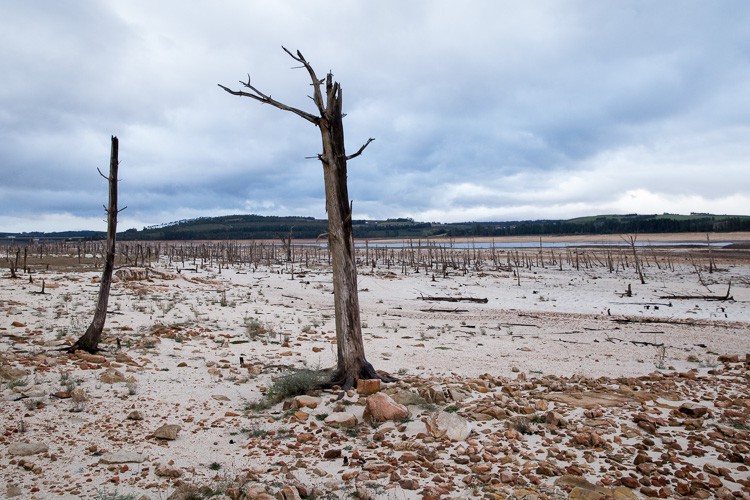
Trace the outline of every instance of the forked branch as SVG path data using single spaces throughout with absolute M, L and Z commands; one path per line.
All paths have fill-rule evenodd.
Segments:
M 223 85 L 219 84 L 217 85 L 232 95 L 248 97 L 262 103 L 271 105 L 282 110 L 291 112 L 318 126 L 320 119 L 321 118 L 291 106 L 289 106 L 274 99 L 269 95 L 264 94 L 250 83 L 250 78 L 248 75 L 248 81 L 246 82 L 239 81 L 244 87 L 250 90 L 250 92 L 239 90 L 233 90 Z
M 323 81 L 317 77 L 315 71 L 298 49 L 296 55 L 292 54 L 289 50 L 282 46 L 282 48 L 290 57 L 304 66 L 311 78 L 314 91 L 314 95 L 313 99 L 322 118 L 325 114 L 326 108 L 324 107 L 322 93 L 320 87 Z M 329 78 L 331 76 L 329 72 Z

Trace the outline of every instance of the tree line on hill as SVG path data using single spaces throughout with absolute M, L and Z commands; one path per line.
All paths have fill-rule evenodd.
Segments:
M 721 216 L 705 214 L 696 214 L 688 216 L 672 215 L 607 215 L 566 220 L 553 220 L 445 223 L 418 222 L 408 218 L 381 220 L 353 220 L 354 237 L 362 239 L 393 238 L 426 238 L 438 236 L 457 237 L 490 237 L 536 235 L 613 234 L 645 233 L 710 232 L 750 231 L 750 216 Z M 290 233 L 297 239 L 315 239 L 326 233 L 328 221 L 306 217 L 267 217 L 254 215 L 199 219 L 165 227 L 137 231 L 131 230 L 123 234 L 124 239 L 183 240 L 198 239 L 277 239 Z
M 363 239 L 396 238 L 465 237 L 541 236 L 550 235 L 610 234 L 750 231 L 750 216 L 715 215 L 707 214 L 675 215 L 671 214 L 653 215 L 628 214 L 624 215 L 604 215 L 564 220 L 545 220 L 447 223 L 419 222 L 409 218 L 399 218 L 383 220 L 353 220 L 353 230 L 355 238 Z M 316 239 L 327 232 L 327 220 L 310 217 L 291 217 L 248 215 L 233 215 L 218 217 L 204 217 L 147 227 L 141 230 L 130 229 L 119 234 L 119 240 L 228 240 L 288 238 L 291 232 L 293 239 Z M 3 233 L 0 237 L 76 239 L 102 239 L 107 235 L 103 232 L 89 231 L 69 231 L 58 233 Z

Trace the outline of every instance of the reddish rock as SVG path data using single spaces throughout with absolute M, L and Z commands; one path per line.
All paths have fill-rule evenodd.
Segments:
M 178 478 L 182 476 L 182 472 L 180 469 L 176 468 L 166 465 L 158 465 L 155 471 L 155 475 L 162 477 L 174 478 Z
M 715 489 L 719 488 L 724 485 L 723 484 L 722 482 L 717 476 L 709 474 L 708 477 L 708 484 L 710 488 Z
M 363 417 L 366 421 L 382 422 L 391 420 L 396 421 L 404 420 L 409 417 L 409 410 L 403 405 L 395 402 L 391 397 L 384 393 L 378 392 L 367 397 Z
M 419 488 L 419 484 L 418 480 L 414 479 L 402 479 L 398 481 L 398 483 L 401 488 L 405 490 L 415 490 Z
M 724 354 L 726 355 L 721 355 L 718 357 L 718 361 L 724 363 L 738 363 L 739 361 L 739 356 L 736 354 L 732 355 Z
M 364 396 L 368 396 L 376 393 L 380 391 L 381 387 L 381 379 L 359 379 L 357 383 L 357 391 L 359 395 Z
M 297 434 L 296 439 L 298 443 L 305 443 L 315 441 L 316 439 L 315 435 L 311 433 L 307 432 L 302 432 L 304 433 Z
M 592 447 L 601 446 L 604 442 L 603 438 L 595 432 L 587 432 L 589 431 L 576 434 L 573 438 L 573 443 L 577 445 Z
M 74 353 L 77 358 L 89 363 L 98 364 L 102 364 L 106 362 L 106 357 L 99 355 L 91 354 L 85 351 L 78 350 Z
M 639 487 L 640 485 L 638 481 L 636 479 L 631 476 L 626 476 L 620 479 L 620 483 L 624 486 L 631 489 L 635 489 Z
M 329 460 L 339 458 L 342 456 L 342 450 L 340 449 L 328 449 L 330 450 L 326 450 L 323 454 L 323 458 Z
M 293 399 L 292 404 L 292 408 L 296 409 L 299 408 L 306 408 L 315 409 L 321 402 L 321 398 L 317 397 L 310 396 L 304 395 L 298 395 Z
M 708 408 L 704 406 L 693 403 L 685 403 L 679 407 L 678 411 L 683 414 L 689 417 L 694 418 L 698 418 L 702 417 L 708 413 Z

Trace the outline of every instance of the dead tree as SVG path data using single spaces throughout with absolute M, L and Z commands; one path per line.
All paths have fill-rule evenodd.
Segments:
M 316 157 L 321 161 L 323 169 L 328 220 L 328 241 L 332 263 L 337 341 L 337 368 L 329 383 L 347 389 L 353 386 L 357 380 L 379 378 L 385 381 L 394 380 L 389 376 L 376 372 L 372 365 L 366 360 L 361 327 L 357 285 L 357 277 L 352 227 L 352 206 L 348 197 L 347 180 L 347 161 L 360 155 L 374 139 L 370 138 L 353 154 L 347 155 L 345 151 L 342 103 L 342 90 L 338 82 L 333 81 L 333 75 L 329 72 L 324 80 L 318 77 L 310 64 L 299 51 L 294 54 L 282 46 L 285 52 L 306 70 L 311 80 L 313 92 L 311 98 L 317 109 L 317 115 L 284 104 L 263 93 L 251 83 L 249 75 L 247 82 L 240 82 L 245 90 L 234 90 L 219 84 L 223 90 L 233 95 L 246 97 L 295 114 L 318 127 L 321 135 L 323 152 Z
M 290 226 L 288 233 L 288 235 L 280 234 L 279 235 L 280 240 L 282 241 L 282 245 L 285 251 L 286 257 L 286 262 L 292 262 L 292 250 L 293 230 L 293 226 Z
M 101 280 L 97 304 L 93 319 L 86 332 L 70 347 L 70 351 L 83 350 L 92 353 L 99 351 L 98 347 L 106 319 L 108 302 L 115 259 L 115 247 L 117 219 L 118 212 L 117 203 L 118 142 L 118 138 L 112 135 L 111 142 L 110 169 L 108 178 L 99 170 L 100 175 L 108 180 L 109 190 L 109 203 L 105 210 L 107 214 L 107 237 L 105 262 Z
M 633 256 L 635 268 L 640 280 L 641 284 L 645 284 L 645 279 L 642 268 L 642 264 L 639 258 L 636 247 L 637 238 L 637 234 L 628 235 L 627 240 L 624 236 L 620 236 L 631 248 Z

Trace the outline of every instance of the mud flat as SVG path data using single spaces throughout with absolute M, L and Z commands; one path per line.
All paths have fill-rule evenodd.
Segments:
M 22 498 L 178 498 L 220 492 L 232 498 L 346 497 L 354 493 L 375 498 L 553 498 L 644 497 L 730 498 L 750 496 L 750 389 L 750 254 L 744 249 L 627 248 L 453 249 L 376 248 L 372 243 L 360 252 L 359 290 L 367 355 L 375 367 L 398 377 L 399 382 L 349 391 L 312 391 L 306 397 L 268 398 L 334 364 L 335 339 L 330 270 L 320 249 L 296 248 L 287 262 L 285 249 L 255 249 L 252 260 L 192 245 L 192 256 L 164 246 L 134 267 L 122 258 L 111 298 L 103 351 L 97 355 L 61 351 L 82 333 L 92 317 L 100 271 L 95 268 L 96 252 L 82 257 L 43 255 L 12 280 L 7 272 L 0 279 L 0 430 L 0 494 Z

